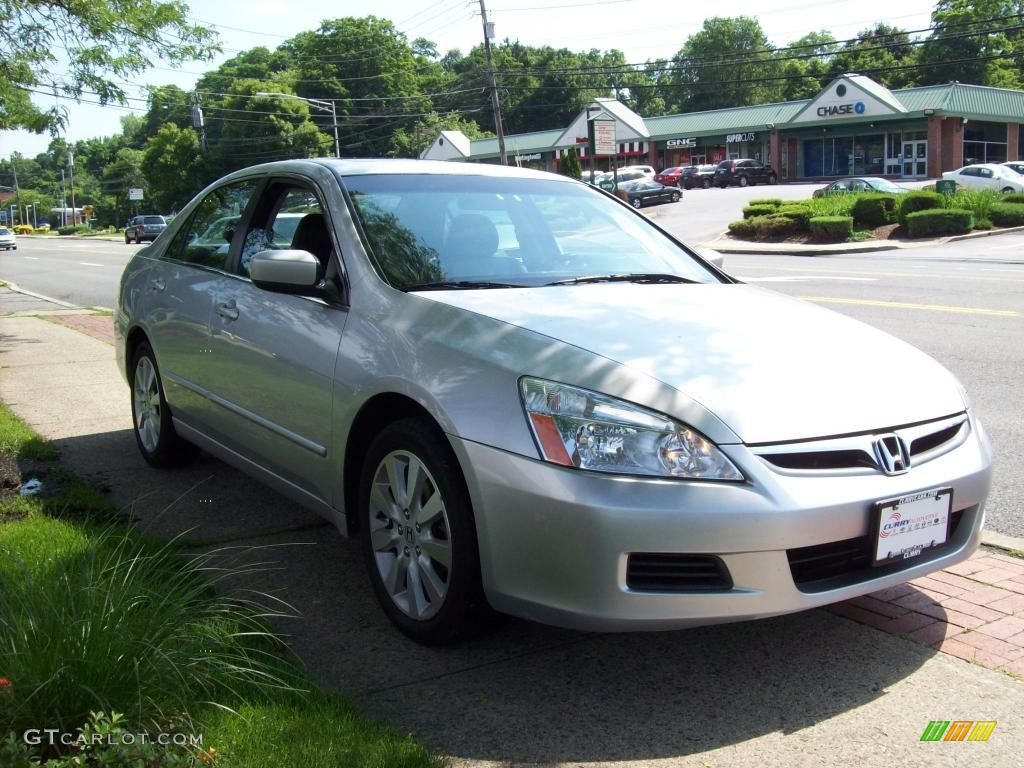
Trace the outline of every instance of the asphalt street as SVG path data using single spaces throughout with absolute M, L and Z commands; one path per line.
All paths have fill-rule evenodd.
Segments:
M 967 388 L 996 448 L 996 476 L 989 507 L 989 528 L 1006 535 L 1024 537 L 1024 474 L 1018 470 L 1024 461 L 1024 412 L 1020 400 L 1021 373 L 1024 369 L 1024 234 L 1006 234 L 938 246 L 880 253 L 810 258 L 772 255 L 726 255 L 726 270 L 750 283 L 814 301 L 882 329 L 926 351 L 954 372 Z M 18 251 L 0 253 L 0 278 L 36 292 L 78 305 L 112 307 L 119 277 L 125 263 L 139 246 L 109 241 L 20 238 Z M 704 197 L 723 221 L 733 217 L 745 201 L 767 191 L 759 188 L 691 191 L 686 200 Z M 676 220 L 662 212 L 681 208 L 682 204 L 653 207 L 661 224 L 689 242 L 704 240 L 712 214 Z M 779 186 L 771 188 L 772 195 L 800 197 L 808 194 L 808 186 Z M 878 371 L 898 388 L 898 372 Z

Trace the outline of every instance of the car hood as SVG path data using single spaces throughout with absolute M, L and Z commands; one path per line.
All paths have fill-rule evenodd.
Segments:
M 938 418 L 966 409 L 957 380 L 939 364 L 907 343 L 836 312 L 760 288 L 743 285 L 661 285 L 614 283 L 536 288 L 425 292 L 420 296 L 492 318 L 579 347 L 645 373 L 682 392 L 713 412 L 747 444 L 789 441 L 880 430 Z M 565 371 L 564 382 L 573 383 L 571 371 Z

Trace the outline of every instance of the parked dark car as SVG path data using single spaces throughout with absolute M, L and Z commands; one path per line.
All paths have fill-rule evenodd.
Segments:
M 732 185 L 743 187 L 760 183 L 775 184 L 777 180 L 777 175 L 771 167 L 753 159 L 736 159 L 719 162 L 714 174 L 714 184 L 722 188 Z
M 166 228 L 167 224 L 165 217 L 161 215 L 140 215 L 132 218 L 125 227 L 125 244 L 130 243 L 133 239 L 137 244 L 147 240 L 151 242 Z
M 671 202 L 678 202 L 682 196 L 682 192 L 676 187 L 666 186 L 655 181 L 637 181 L 619 185 L 619 189 L 627 194 L 629 203 L 635 208 L 639 208 L 648 203 Z
M 712 186 L 717 165 L 711 164 L 706 164 L 704 165 L 690 166 L 682 169 L 682 173 L 680 186 L 688 190 L 697 187 L 706 189 Z
M 669 167 L 654 176 L 653 180 L 666 186 L 680 186 L 680 183 L 684 168 L 682 167 Z
M 835 181 L 824 187 L 813 192 L 813 197 L 821 197 L 826 195 L 852 193 L 873 192 L 878 192 L 890 194 L 905 194 L 910 191 L 908 188 L 897 185 L 886 179 L 878 177 L 855 177 Z

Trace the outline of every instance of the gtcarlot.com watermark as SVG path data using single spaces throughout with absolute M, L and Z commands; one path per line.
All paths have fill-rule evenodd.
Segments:
M 102 746 L 131 746 L 149 744 L 196 748 L 203 748 L 203 735 L 191 733 L 133 733 L 120 731 L 111 733 L 83 732 L 70 733 L 55 729 L 28 729 L 23 734 L 23 741 L 30 746 L 38 746 L 42 745 L 71 747 Z

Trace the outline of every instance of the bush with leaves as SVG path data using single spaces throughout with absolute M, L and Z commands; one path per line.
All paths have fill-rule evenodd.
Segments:
M 971 231 L 973 224 L 973 215 L 969 210 L 949 209 L 927 209 L 911 213 L 906 216 L 906 225 L 908 237 L 913 238 L 965 234 Z
M 799 221 L 783 215 L 776 214 L 760 219 L 757 231 L 757 240 L 776 240 L 785 238 L 799 233 L 800 229 Z
M 894 195 L 876 194 L 858 195 L 851 210 L 855 223 L 872 228 L 882 226 L 892 221 L 895 217 L 896 201 Z
M 946 205 L 946 196 L 935 192 L 920 191 L 908 193 L 902 196 L 899 213 L 899 222 L 902 227 L 907 227 L 907 216 L 919 211 L 942 208 Z
M 565 176 L 576 179 L 580 179 L 582 175 L 582 170 L 578 154 L 575 146 L 572 146 L 558 164 L 558 173 Z
M 989 211 L 989 216 L 992 224 L 1001 227 L 1005 227 L 1024 226 L 1024 200 L 1020 203 L 997 203 L 992 205 Z
M 749 205 L 742 208 L 743 215 L 745 219 L 753 218 L 770 215 L 776 211 L 776 207 L 767 205 Z
M 777 208 L 785 204 L 784 200 L 777 198 L 757 198 L 749 201 L 748 205 L 753 206 L 768 206 L 773 208 Z
M 849 216 L 822 216 L 810 218 L 809 225 L 812 239 L 817 242 L 827 243 L 844 242 L 853 235 L 853 218 Z
M 1024 203 L 1024 193 L 1008 193 L 1001 196 L 1001 202 L 1008 203 Z
M 793 220 L 798 223 L 799 231 L 804 232 L 809 232 L 809 223 L 811 216 L 811 212 L 809 208 L 803 205 L 783 205 L 772 215 L 785 217 Z
M 758 228 L 763 218 L 749 218 L 731 222 L 728 226 L 729 233 L 735 237 L 742 239 L 753 239 L 757 236 Z

